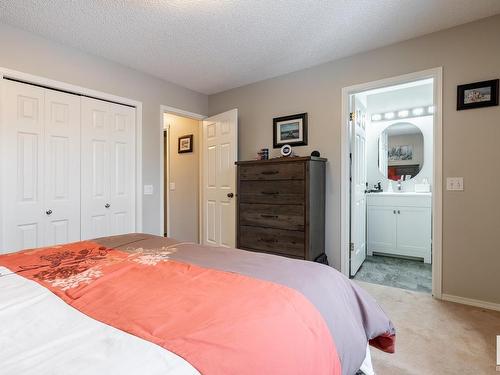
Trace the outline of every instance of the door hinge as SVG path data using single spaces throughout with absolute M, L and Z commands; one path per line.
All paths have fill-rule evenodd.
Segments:
M 355 117 L 355 113 L 354 112 L 350 112 L 349 117 L 349 121 L 354 121 Z
M 350 245 L 350 251 L 353 252 L 354 252 L 354 243 L 351 242 Z

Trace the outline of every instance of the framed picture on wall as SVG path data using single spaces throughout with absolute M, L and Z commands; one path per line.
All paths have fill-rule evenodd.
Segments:
M 499 103 L 499 79 L 493 80 L 472 83 L 458 86 L 457 89 L 457 110 L 461 110 L 493 106 L 497 106 Z
M 273 148 L 281 148 L 283 145 L 288 144 L 292 146 L 298 146 L 307 145 L 307 113 L 298 114 L 275 118 L 273 120 Z
M 192 135 L 187 135 L 179 137 L 178 140 L 178 153 L 186 153 L 193 152 L 193 135 L 191 134 Z

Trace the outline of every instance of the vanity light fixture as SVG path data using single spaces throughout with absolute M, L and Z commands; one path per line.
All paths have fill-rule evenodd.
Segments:
M 407 110 L 400 110 L 402 111 L 398 111 L 397 115 L 399 116 L 397 117 L 403 118 L 408 117 L 409 113 L 409 111 Z
M 412 114 L 416 116 L 419 116 L 423 114 L 424 113 L 424 109 L 421 107 L 417 107 L 419 108 L 415 108 L 412 110 Z
M 428 107 L 427 108 L 427 112 L 430 114 L 434 114 L 435 107 L 434 106 L 430 106 Z
M 394 112 L 388 112 L 384 114 L 384 118 L 388 120 L 393 119 L 395 116 Z
M 380 121 L 382 119 L 382 115 L 380 114 L 374 114 L 371 116 L 371 120 L 374 121 Z

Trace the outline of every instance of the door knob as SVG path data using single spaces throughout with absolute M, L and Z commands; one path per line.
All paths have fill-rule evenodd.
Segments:
M 234 196 L 235 195 L 231 192 L 232 193 L 227 193 L 227 197 L 229 198 L 233 198 Z
M 108 203 L 106 203 L 105 206 L 105 208 L 110 208 L 110 204 Z
M 46 215 L 51 215 L 53 211 L 50 209 L 46 211 Z

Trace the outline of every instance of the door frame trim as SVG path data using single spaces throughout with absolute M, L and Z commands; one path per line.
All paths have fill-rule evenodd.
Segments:
M 167 172 L 165 177 L 164 137 L 163 139 L 164 125 L 164 114 L 171 114 L 200 121 L 200 131 L 202 131 L 202 122 L 207 116 L 188 111 L 174 107 L 165 105 L 160 105 L 160 188 L 160 231 L 159 235 L 163 236 L 165 232 L 165 225 L 164 221 L 165 213 L 165 195 L 167 198 L 167 229 L 166 234 L 170 237 L 170 196 L 165 194 L 165 189 L 168 189 L 170 181 L 170 163 L 167 167 Z M 201 232 L 202 214 L 199 206 L 198 213 L 198 238 L 200 243 L 202 237 Z M 200 151 L 199 160 L 199 181 L 201 181 L 202 175 L 202 154 Z M 201 190 L 201 183 L 199 184 L 198 199 L 201 205 L 202 188 Z M 202 148 L 202 137 L 199 135 L 199 147 Z M 167 130 L 167 138 L 170 139 L 170 132 Z M 172 150 L 168 149 L 166 150 L 169 152 Z
M 44 86 L 55 90 L 64 91 L 93 98 L 125 105 L 135 107 L 136 111 L 135 132 L 135 184 L 135 229 L 138 233 L 142 231 L 143 221 L 142 210 L 143 212 L 142 191 L 142 102 L 91 89 L 76 85 L 31 74 L 2 67 L 0 67 L 0 123 L 3 119 L 2 112 L 1 114 L 4 86 L 4 77 L 13 79 L 36 85 Z M 3 228 L 2 215 L 0 215 L 0 228 Z M 0 212 L 3 212 L 1 199 L 0 201 Z M 0 165 L 2 172 L 4 166 Z M 0 245 L 4 247 L 3 242 Z M 1 132 L 2 126 L 0 127 Z
M 433 133 L 434 139 L 433 154 L 432 221 L 432 295 L 438 299 L 442 299 L 442 201 L 443 189 L 442 148 L 443 138 L 442 107 L 443 83 L 442 85 L 443 67 L 438 67 L 430 69 L 354 85 L 342 88 L 341 95 L 342 100 L 341 127 L 341 249 L 340 257 L 341 261 L 341 272 L 349 278 L 349 246 L 350 206 L 349 157 L 350 150 L 348 124 L 349 120 L 349 96 L 363 91 L 431 78 L 435 81 L 433 89 L 435 110 Z

